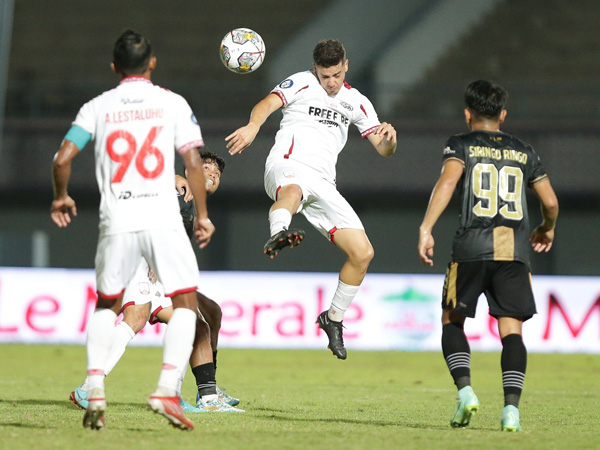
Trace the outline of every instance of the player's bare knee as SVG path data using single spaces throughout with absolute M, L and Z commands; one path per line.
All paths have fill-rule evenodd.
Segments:
M 124 309 L 123 313 L 124 315 L 123 320 L 136 334 L 144 328 L 148 319 L 149 313 L 149 304 L 147 305 L 131 305 Z

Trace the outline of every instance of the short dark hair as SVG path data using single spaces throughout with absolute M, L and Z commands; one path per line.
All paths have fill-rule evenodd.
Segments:
M 203 163 L 212 163 L 216 164 L 221 174 L 224 172 L 226 165 L 225 160 L 216 154 L 208 151 L 201 151 L 200 153 Z
M 203 164 L 206 163 L 212 163 L 216 164 L 221 174 L 225 171 L 226 164 L 225 160 L 216 154 L 207 150 L 203 150 L 202 148 L 197 147 L 196 150 L 200 156 L 202 160 Z M 187 169 L 184 161 L 183 166 L 184 171 Z
M 338 65 L 340 63 L 346 61 L 346 52 L 343 45 L 339 40 L 321 40 L 316 46 L 313 51 L 313 60 L 316 65 L 322 67 L 327 68 Z
M 508 92 L 502 87 L 490 81 L 484 80 L 477 80 L 469 84 L 465 93 L 465 106 L 476 116 L 491 119 L 495 119 L 499 117 L 502 111 L 505 107 L 508 100 Z
M 138 75 L 144 73 L 148 67 L 152 54 L 152 47 L 149 40 L 139 33 L 131 29 L 124 31 L 115 43 L 113 49 L 113 62 L 123 76 Z

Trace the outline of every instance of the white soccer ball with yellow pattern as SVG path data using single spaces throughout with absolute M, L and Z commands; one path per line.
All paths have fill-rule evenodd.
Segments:
M 220 52 L 220 56 L 223 63 L 228 69 L 236 73 L 245 74 L 255 71 L 264 61 L 266 50 L 265 43 L 259 34 L 252 30 L 247 28 L 237 28 L 227 33 L 221 41 Z

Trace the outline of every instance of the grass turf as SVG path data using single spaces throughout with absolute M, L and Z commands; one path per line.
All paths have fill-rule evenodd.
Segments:
M 161 362 L 161 348 L 131 347 L 106 381 L 107 397 L 106 429 L 97 432 L 82 428 L 83 413 L 67 400 L 70 391 L 82 382 L 85 374 L 85 348 L 77 346 L 4 345 L 0 346 L 0 448 L 13 449 L 47 448 L 76 449 L 101 448 L 122 449 L 189 448 L 202 446 L 213 449 L 357 449 L 502 448 L 554 449 L 598 448 L 600 444 L 598 375 L 600 371 L 600 356 L 575 354 L 530 354 L 524 392 L 520 407 L 523 433 L 503 433 L 499 432 L 500 414 L 503 405 L 499 353 L 474 353 L 472 357 L 472 381 L 482 407 L 467 429 L 453 429 L 448 425 L 456 403 L 456 392 L 440 352 L 369 352 L 349 351 L 348 361 L 338 361 L 329 351 L 251 350 L 223 349 L 219 351 L 218 383 L 229 393 L 241 399 L 245 414 L 189 414 L 196 430 L 184 432 L 170 428 L 164 418 L 145 410 L 145 399 L 155 389 Z M 184 398 L 193 403 L 195 396 L 193 376 L 188 372 L 183 391 Z

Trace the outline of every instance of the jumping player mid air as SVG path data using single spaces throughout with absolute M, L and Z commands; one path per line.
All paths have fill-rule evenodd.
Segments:
M 396 131 L 390 123 L 380 122 L 370 101 L 345 81 L 349 65 L 344 46 L 338 40 L 325 40 L 318 43 L 313 51 L 313 70 L 293 74 L 283 81 L 252 109 L 249 123 L 235 131 L 227 137 L 229 153 L 233 155 L 241 153 L 253 142 L 261 126 L 273 112 L 282 109 L 283 117 L 272 148 L 267 159 L 264 177 L 266 192 L 274 202 L 269 211 L 270 237 L 264 247 L 264 253 L 273 259 L 283 247 L 300 245 L 305 231 L 290 227 L 293 214 L 300 213 L 324 236 L 342 250 L 347 258 L 340 272 L 338 284 L 330 308 L 319 315 L 316 321 L 328 336 L 330 350 L 340 359 L 346 359 L 347 355 L 343 340 L 342 321 L 344 314 L 356 295 L 374 255 L 374 251 L 357 214 L 336 188 L 336 161 L 347 140 L 349 125 L 356 125 L 362 137 L 368 139 L 380 155 L 390 158 L 396 150 Z

